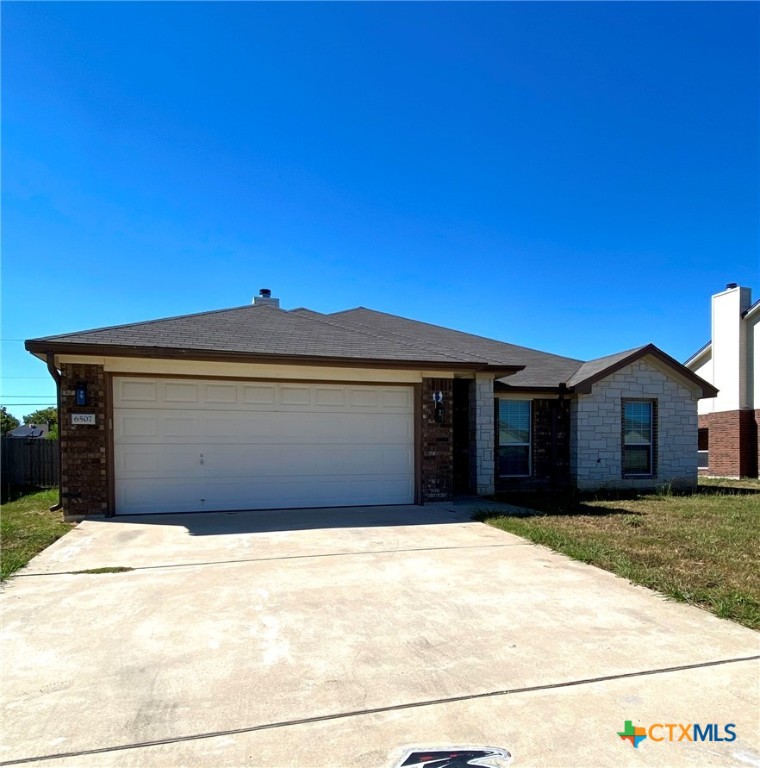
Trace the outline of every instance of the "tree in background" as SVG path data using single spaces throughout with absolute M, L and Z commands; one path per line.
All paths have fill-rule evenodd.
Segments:
M 19 420 L 7 412 L 6 406 L 0 406 L 0 432 L 3 436 L 20 425 Z
M 57 437 L 58 431 L 58 420 L 57 409 L 51 406 L 33 412 L 33 413 L 24 416 L 24 424 L 37 426 L 48 425 L 51 433 L 55 433 L 55 437 Z

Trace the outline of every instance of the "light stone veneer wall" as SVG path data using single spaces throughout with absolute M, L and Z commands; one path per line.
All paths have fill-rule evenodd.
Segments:
M 470 418 L 475 421 L 470 425 L 475 438 L 472 442 L 475 480 L 476 491 L 478 495 L 492 495 L 495 490 L 494 480 L 495 474 L 495 432 L 493 379 L 484 376 L 477 375 L 471 389 Z
M 639 488 L 655 486 L 694 487 L 697 481 L 697 405 L 699 393 L 697 389 L 671 377 L 652 358 L 645 358 L 625 367 L 592 386 L 592 392 L 586 395 L 580 394 L 571 402 L 571 471 L 580 490 L 605 488 Z M 649 398 L 657 400 L 658 442 L 655 478 L 622 478 L 622 398 Z

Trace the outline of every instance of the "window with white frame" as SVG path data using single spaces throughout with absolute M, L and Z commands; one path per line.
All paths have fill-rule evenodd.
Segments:
M 622 404 L 622 476 L 629 477 L 643 476 L 650 477 L 655 474 L 655 464 L 656 458 L 655 445 L 656 423 L 656 402 L 652 400 L 631 400 L 623 399 Z
M 531 471 L 531 402 L 527 400 L 514 400 L 500 399 L 498 413 L 499 424 L 498 435 L 498 472 L 501 477 L 518 476 L 529 476 Z

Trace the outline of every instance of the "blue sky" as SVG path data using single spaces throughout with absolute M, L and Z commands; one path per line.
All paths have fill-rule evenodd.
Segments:
M 575 357 L 591 358 L 651 341 L 682 360 L 709 338 L 709 296 L 731 281 L 751 286 L 760 299 L 760 119 L 760 5 L 748 3 L 281 3 L 4 3 L 2 10 L 2 403 L 19 417 L 55 395 L 44 365 L 22 350 L 25 338 L 244 304 L 262 287 L 271 287 L 286 309 L 304 305 L 324 313 L 361 305 Z

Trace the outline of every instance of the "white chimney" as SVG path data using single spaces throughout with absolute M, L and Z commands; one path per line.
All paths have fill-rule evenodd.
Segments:
M 252 302 L 255 306 L 268 305 L 279 309 L 279 299 L 271 297 L 271 290 L 267 288 L 263 288 L 259 290 L 259 295 L 254 297 Z
M 729 283 L 725 290 L 712 296 L 712 328 L 711 332 L 712 350 L 713 383 L 720 390 L 718 410 L 723 411 L 737 410 L 749 407 L 748 376 L 748 352 L 747 325 L 742 316 L 751 304 L 751 289 L 738 286 L 736 283 Z

